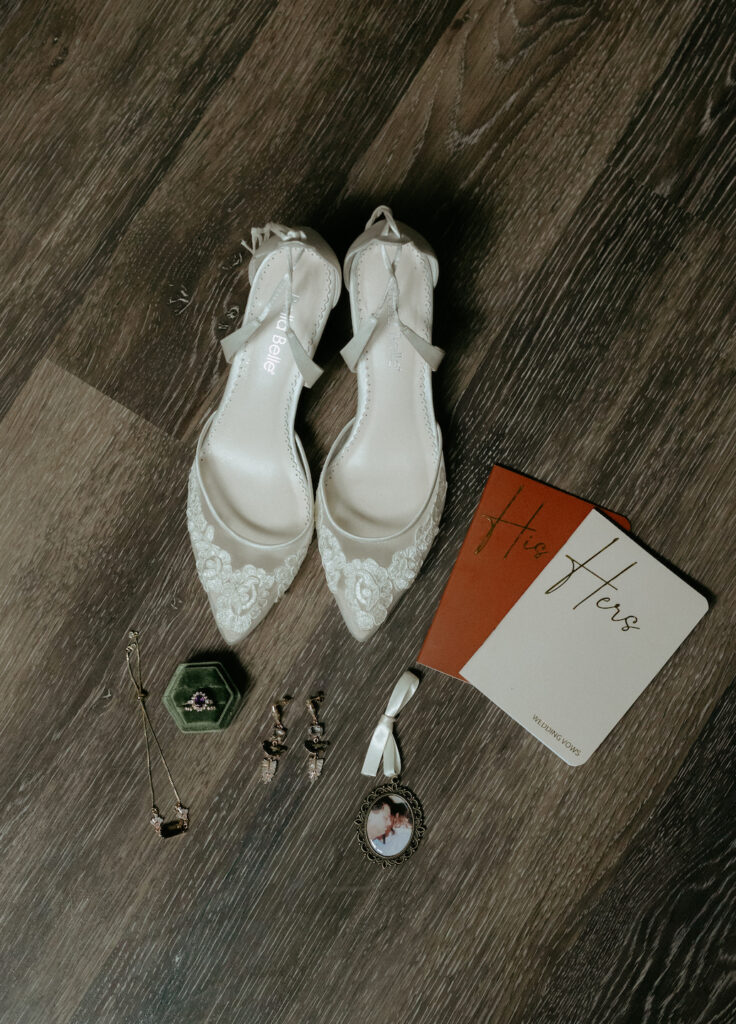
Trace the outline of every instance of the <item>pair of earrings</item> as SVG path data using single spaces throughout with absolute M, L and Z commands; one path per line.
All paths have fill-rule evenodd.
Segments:
M 324 739 L 324 725 L 318 719 L 318 706 L 325 697 L 322 691 L 306 699 L 305 706 L 309 717 L 308 738 L 304 744 L 308 753 L 307 774 L 310 782 L 314 782 L 322 773 L 325 751 L 330 742 Z M 261 781 L 266 784 L 272 781 L 276 773 L 280 757 L 288 749 L 284 742 L 288 731 L 283 722 L 282 711 L 291 700 L 290 696 L 286 695 L 270 707 L 274 723 L 272 735 L 263 742 L 264 757 L 261 763 Z

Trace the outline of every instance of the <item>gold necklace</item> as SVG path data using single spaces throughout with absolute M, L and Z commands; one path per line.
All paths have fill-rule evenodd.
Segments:
M 141 677 L 140 654 L 138 640 L 139 632 L 132 629 L 128 635 L 128 644 L 126 648 L 126 662 L 129 677 L 134 688 L 141 711 L 145 742 L 147 769 L 151 798 L 151 815 L 150 822 L 159 836 L 165 838 L 185 832 L 189 826 L 189 809 L 183 805 L 148 713 L 145 702 L 148 694 L 143 687 Z M 176 800 L 175 810 L 176 818 L 166 823 L 156 804 L 151 759 L 151 747 L 149 737 L 149 729 L 167 775 Z

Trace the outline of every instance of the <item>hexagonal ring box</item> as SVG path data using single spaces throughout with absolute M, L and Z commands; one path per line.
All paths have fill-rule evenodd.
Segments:
M 178 665 L 164 693 L 163 703 L 182 732 L 207 732 L 224 730 L 231 723 L 241 704 L 241 694 L 220 662 L 190 662 Z

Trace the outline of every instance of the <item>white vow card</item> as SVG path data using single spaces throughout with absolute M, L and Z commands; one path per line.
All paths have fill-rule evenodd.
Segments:
M 624 531 L 598 512 L 592 510 L 465 666 L 460 674 L 570 765 L 584 764 L 709 608 L 705 598 L 636 543 Z

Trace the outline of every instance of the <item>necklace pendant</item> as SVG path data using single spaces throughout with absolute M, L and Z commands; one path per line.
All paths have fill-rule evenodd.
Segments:
M 157 834 L 162 838 L 167 838 L 177 835 L 179 835 L 188 830 L 189 826 L 189 809 L 185 807 L 181 803 L 177 803 L 175 810 L 176 818 L 166 823 L 157 806 L 153 805 L 150 822 Z
M 423 811 L 420 803 L 413 791 L 401 784 L 397 777 L 374 789 L 364 798 L 355 821 L 360 848 L 368 859 L 386 866 L 404 861 L 416 850 L 425 832 Z

